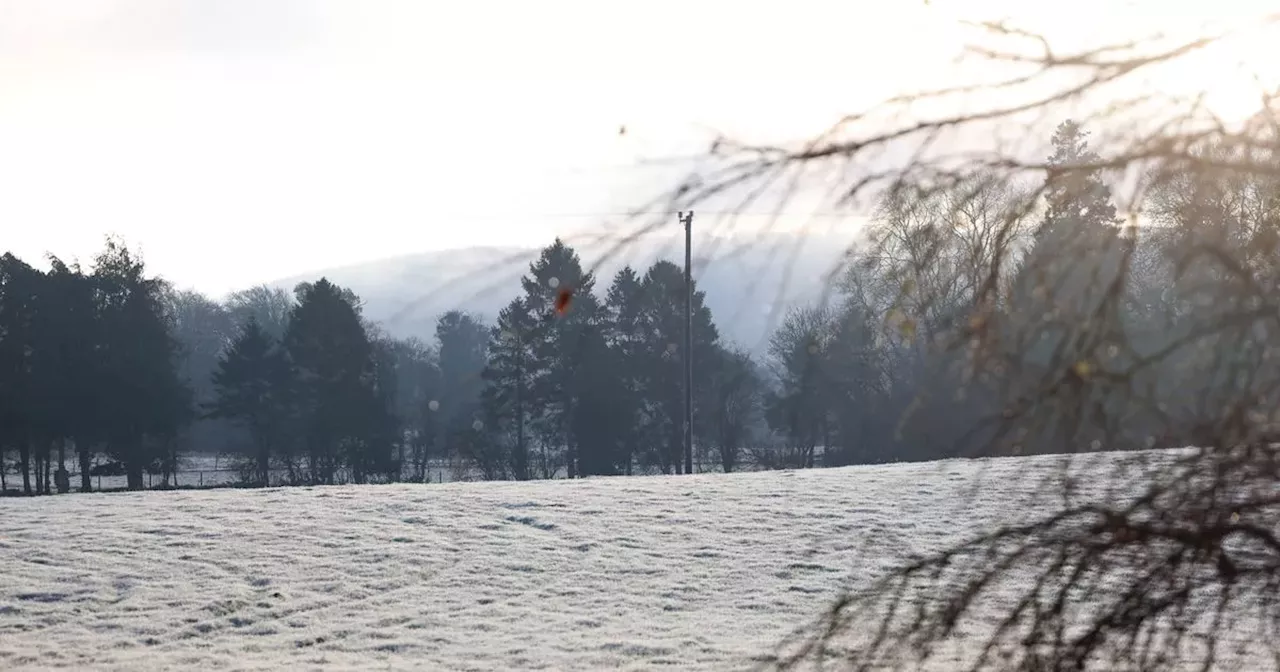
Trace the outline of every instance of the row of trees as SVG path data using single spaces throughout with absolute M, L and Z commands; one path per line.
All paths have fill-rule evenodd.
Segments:
M 1280 277 L 1272 259 L 1280 236 L 1280 183 L 1267 174 L 1208 168 L 1245 160 L 1269 165 L 1275 159 L 1252 144 L 1202 147 L 1203 161 L 1170 166 L 1148 176 L 1147 224 L 1132 227 L 1118 217 L 1107 174 L 1081 126 L 1069 121 L 1057 128 L 1044 184 L 1017 184 L 993 174 L 975 173 L 950 183 L 895 190 L 881 202 L 866 247 L 853 252 L 830 305 L 793 309 L 772 340 L 769 357 L 778 391 L 767 407 L 769 425 L 799 457 L 825 445 L 828 464 L 937 459 L 941 457 L 1198 445 L 1237 417 L 1222 410 L 1247 397 L 1249 426 L 1273 423 L 1275 354 L 1267 334 L 1274 329 L 1269 297 Z
M 662 260 L 641 274 L 624 267 L 600 295 L 574 250 L 557 239 L 531 264 L 517 295 L 491 325 L 462 311 L 441 316 L 433 342 L 391 338 L 362 318 L 359 297 L 322 279 L 287 292 L 261 287 L 233 295 L 223 305 L 147 276 L 126 248 L 111 242 L 87 273 L 56 260 L 42 273 L 6 255 L 0 277 L 0 447 L 14 455 L 27 490 L 49 491 L 51 465 L 63 466 L 68 446 L 78 455 L 83 490 L 95 455 L 102 453 L 124 465 L 130 487 L 140 487 L 145 469 L 171 473 L 182 450 L 239 454 L 250 482 L 331 483 L 337 478 L 425 480 L 430 459 L 464 462 L 477 477 L 519 479 L 682 470 L 684 279 L 680 267 Z M 873 254 L 853 254 L 830 304 L 792 309 L 774 335 L 762 365 L 744 350 L 722 344 L 701 292 L 694 291 L 695 443 L 700 461 L 730 472 L 747 461 L 767 467 L 857 463 L 933 459 L 975 450 L 1049 451 L 1133 447 L 1190 440 L 1199 420 L 1184 383 L 1189 373 L 1211 365 L 1190 353 L 1143 370 L 1139 381 L 1161 391 L 1141 407 L 1099 391 L 1100 372 L 1139 364 L 1197 326 L 1189 301 L 1216 272 L 1174 275 L 1189 251 L 1211 236 L 1248 250 L 1273 245 L 1269 186 L 1233 178 L 1172 172 L 1155 177 L 1154 226 L 1139 236 L 1123 232 L 1103 172 L 1073 168 L 1098 162 L 1081 127 L 1067 121 L 1058 130 L 1049 164 L 1063 172 L 1044 184 L 1021 187 L 979 175 L 938 188 L 895 191 L 883 200 L 869 234 Z M 1071 404 L 1071 432 L 1014 430 L 1000 422 L 1020 396 L 1039 395 L 1050 372 L 1053 398 Z M 1239 353 L 1254 373 L 1267 362 Z M 1089 340 L 1073 336 L 1079 324 L 1092 324 Z M 556 305 L 565 289 L 573 298 L 566 311 Z
M 335 469 L 344 467 L 358 483 L 373 475 L 424 481 L 430 459 L 452 458 L 478 477 L 523 479 L 633 473 L 634 469 L 680 472 L 683 439 L 682 271 L 670 262 L 658 262 L 642 276 L 627 267 L 616 276 L 603 301 L 594 293 L 594 279 L 571 248 L 558 240 L 543 251 L 522 282 L 523 293 L 502 310 L 494 325 L 462 312 L 450 312 L 439 319 L 434 348 L 414 339 L 400 341 L 379 335 L 375 326 L 360 324 L 356 298 L 324 281 L 298 289 L 298 303 L 279 338 L 250 319 L 211 372 L 211 417 L 231 420 L 248 430 L 254 479 L 264 483 L 273 469 L 284 468 L 291 482 L 332 482 Z M 696 356 L 701 374 L 695 392 L 704 420 L 698 424 L 699 443 L 726 470 L 734 469 L 759 422 L 764 381 L 747 353 L 722 347 L 701 293 L 694 293 Z M 573 301 L 566 311 L 556 309 L 557 296 L 572 287 Z
M 522 281 L 523 293 L 502 310 L 490 332 L 481 403 L 482 423 L 490 430 L 467 444 L 468 455 L 487 478 L 548 478 L 562 470 L 568 475 L 631 474 L 636 468 L 679 474 L 682 469 L 684 389 L 683 374 L 685 280 L 681 268 L 661 260 L 641 275 L 628 266 L 617 273 L 601 299 L 595 293 L 595 278 L 583 270 L 577 254 L 560 240 L 544 250 Z M 695 284 L 693 295 L 693 355 L 697 371 L 694 388 L 696 444 L 727 472 L 738 464 L 750 434 L 757 427 L 764 382 L 750 356 L 740 349 L 722 345 L 711 314 Z M 571 291 L 572 302 L 563 314 L 555 308 L 561 291 Z
M 88 273 L 54 260 L 46 273 L 7 255 L 0 283 L 0 346 L 5 362 L 0 458 L 22 477 L 24 492 L 51 492 L 51 483 L 68 475 L 67 450 L 79 458 L 80 489 L 88 491 L 94 471 L 118 469 L 127 475 L 128 488 L 141 488 L 146 473 L 160 474 L 167 485 L 183 454 L 215 452 L 232 455 L 247 483 L 332 483 L 338 480 L 426 480 L 430 461 L 448 459 L 480 478 L 526 478 L 682 470 L 684 274 L 671 262 L 660 262 L 641 275 L 629 268 L 619 272 L 602 300 L 573 249 L 557 240 L 532 264 L 519 296 L 491 324 L 458 310 L 439 317 L 434 341 L 391 338 L 362 317 L 359 297 L 325 280 L 298 285 L 293 294 L 263 286 L 236 293 L 222 303 L 146 276 L 144 266 L 123 246 L 111 241 Z M 722 346 L 701 292 L 694 292 L 699 462 L 713 461 L 726 471 L 738 467 L 754 439 L 763 438 L 764 378 L 747 352 Z M 573 302 L 563 314 L 554 305 L 563 288 L 573 288 Z
M 69 491 L 71 470 L 78 471 L 81 491 L 90 491 L 93 473 L 123 474 L 130 489 L 142 488 L 146 474 L 159 474 L 167 484 L 185 453 L 218 452 L 236 455 L 248 482 L 268 482 L 273 468 L 284 472 L 287 482 L 332 482 L 337 471 L 358 482 L 375 473 L 397 478 L 400 452 L 427 415 L 427 398 L 446 385 L 461 389 L 478 375 L 484 359 L 454 355 L 482 345 L 486 330 L 473 318 L 453 312 L 440 320 L 440 351 L 449 358 L 439 367 L 432 351 L 417 340 L 392 340 L 361 318 L 358 297 L 324 280 L 297 286 L 293 297 L 283 290 L 261 287 L 235 293 L 223 304 L 146 275 L 144 264 L 123 245 L 110 240 L 87 271 L 51 257 L 48 271 L 41 271 L 8 254 L 0 258 L 0 492 L 9 489 L 9 475 L 18 475 L 27 494 Z M 446 403 L 434 417 L 451 417 L 463 411 Z
M 9 254 L 0 258 L 0 448 L 16 451 L 25 492 L 37 491 L 49 492 L 54 479 L 62 492 L 68 489 L 66 463 L 68 445 L 78 455 L 83 488 L 88 489 L 90 464 L 99 449 L 123 463 L 131 487 L 140 487 L 146 466 L 173 457 L 179 431 L 192 417 L 190 389 L 180 379 L 175 365 L 178 350 L 166 322 L 161 283 L 144 275 L 143 265 L 125 248 L 110 241 L 88 274 L 53 258 L 49 272 L 38 271 Z M 58 471 L 52 472 L 56 450 Z

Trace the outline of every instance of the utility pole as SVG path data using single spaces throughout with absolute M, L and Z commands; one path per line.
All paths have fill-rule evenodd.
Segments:
M 685 307 L 685 340 L 684 355 L 685 391 L 684 428 L 685 474 L 693 474 L 693 447 L 692 443 L 693 411 L 692 393 L 693 387 L 693 328 L 692 309 L 693 289 L 691 271 L 691 228 L 693 217 L 693 211 L 679 213 L 679 220 L 684 225 L 685 235 L 685 282 L 686 286 Z
M 517 446 L 518 471 L 517 480 L 529 480 L 528 455 L 525 446 L 525 412 L 522 392 L 524 372 L 524 355 L 522 339 L 523 326 L 521 313 L 513 312 L 512 317 L 516 351 L 516 371 L 515 404 L 518 417 Z M 522 305 L 519 311 L 523 311 Z

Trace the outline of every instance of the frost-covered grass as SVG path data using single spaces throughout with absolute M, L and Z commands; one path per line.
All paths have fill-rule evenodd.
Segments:
M 1058 458 L 1025 458 L 785 472 L 520 483 L 471 483 L 95 494 L 0 501 L 0 668 L 140 669 L 165 667 L 299 669 L 320 665 L 385 669 L 650 669 L 664 665 L 690 669 L 740 669 L 822 611 L 841 588 L 860 586 L 913 553 L 927 552 L 1026 515 Z M 1107 469 L 1113 457 L 1097 455 L 1082 470 Z

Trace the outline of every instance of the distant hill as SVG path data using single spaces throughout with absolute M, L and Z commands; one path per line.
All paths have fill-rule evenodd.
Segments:
M 427 252 L 323 270 L 272 282 L 273 286 L 292 288 L 297 282 L 325 277 L 356 292 L 365 302 L 364 314 L 398 337 L 417 336 L 430 340 L 437 316 L 450 309 L 463 309 L 491 319 L 520 291 L 519 280 L 539 253 L 538 249 L 494 246 Z M 704 291 L 722 337 L 759 352 L 788 306 L 818 301 L 827 276 L 838 263 L 850 241 L 847 236 L 783 233 L 748 238 L 694 238 L 694 276 L 700 290 Z M 602 297 L 615 273 L 628 263 L 641 274 L 654 261 L 665 258 L 683 264 L 683 240 L 677 237 L 645 239 L 631 243 L 611 258 L 605 258 L 612 244 L 574 245 L 587 268 L 598 264 L 596 290 Z

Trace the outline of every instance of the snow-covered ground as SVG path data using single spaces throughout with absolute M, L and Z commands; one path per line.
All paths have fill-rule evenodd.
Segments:
M 1027 514 L 1058 458 L 1024 458 L 820 470 L 683 477 L 642 477 L 523 483 L 476 483 L 125 493 L 0 500 L 0 668 L 150 669 L 169 668 L 305 669 L 320 666 L 396 669 L 740 669 L 822 611 L 841 588 L 857 586 L 913 553 L 931 550 Z M 1083 470 L 1104 469 L 1112 457 L 1093 456 Z

